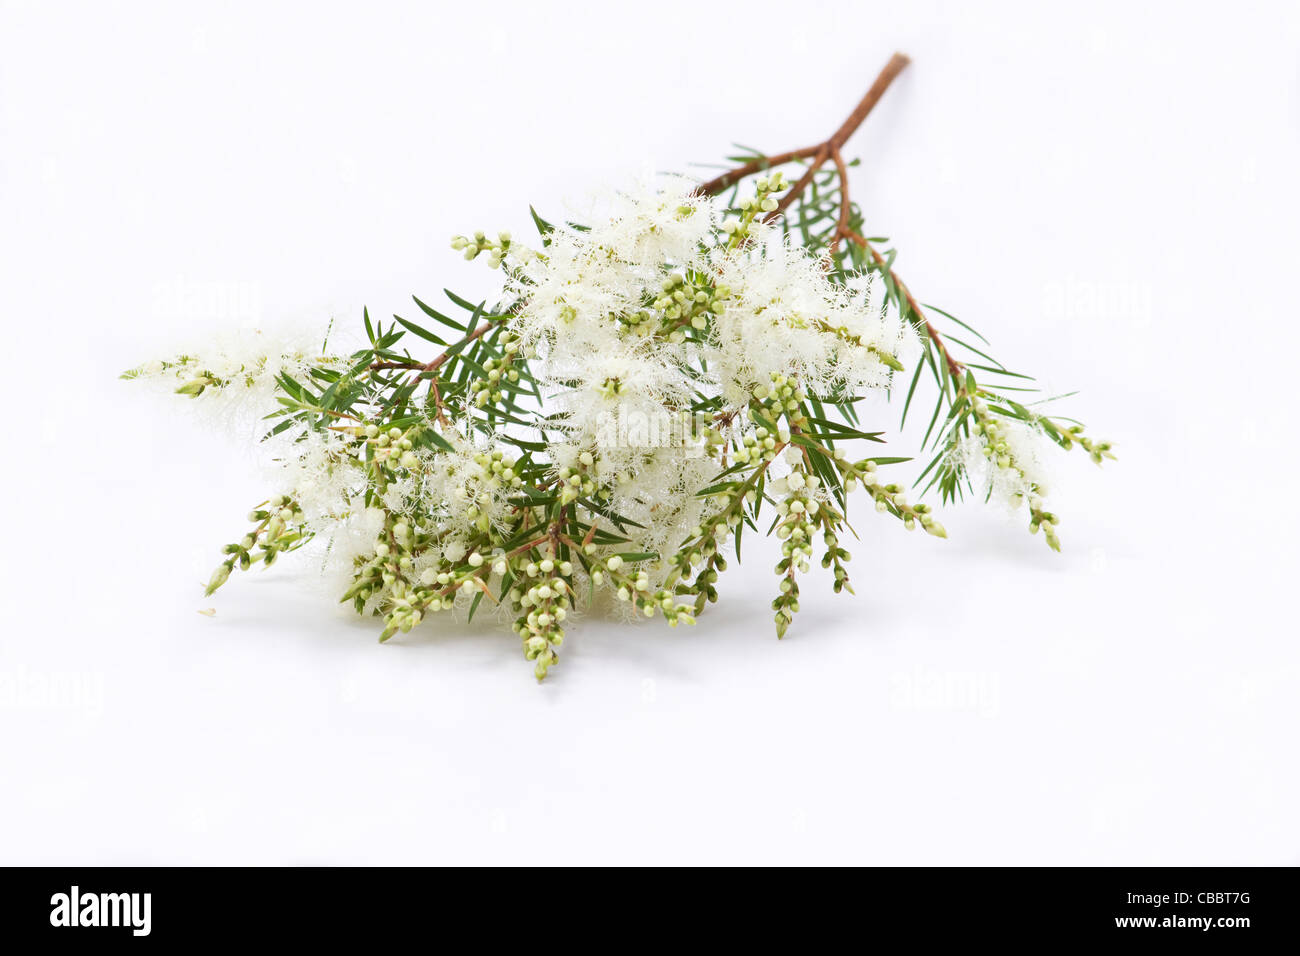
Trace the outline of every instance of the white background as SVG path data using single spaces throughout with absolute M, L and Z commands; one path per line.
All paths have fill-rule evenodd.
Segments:
M 1297 863 L 1300 857 L 1294 492 L 1300 20 L 1295 5 L 860 3 L 455 4 L 77 4 L 0 2 L 0 287 L 7 421 L 0 694 L 0 863 L 383 862 Z M 869 230 L 898 244 L 898 271 L 920 295 L 980 327 L 1004 362 L 1078 395 L 1062 407 L 1114 441 L 1121 460 L 1098 471 L 1079 454 L 1059 459 L 1063 556 L 999 511 L 972 504 L 945 513 L 950 541 L 913 535 L 861 508 L 852 598 L 811 581 L 789 638 L 771 635 L 771 552 L 757 551 L 722 580 L 723 601 L 692 630 L 582 621 L 551 678 L 538 687 L 512 633 L 445 621 L 381 648 L 373 622 L 348 618 L 291 562 L 235 579 L 210 601 L 198 589 L 267 485 L 246 444 L 203 428 L 187 404 L 115 378 L 166 345 L 200 344 L 219 327 L 412 313 L 408 295 L 489 294 L 493 275 L 447 248 L 451 233 L 478 228 L 528 231 L 527 204 L 552 213 L 640 172 L 718 160 L 735 141 L 778 152 L 825 138 L 897 48 L 915 60 L 848 147 Z

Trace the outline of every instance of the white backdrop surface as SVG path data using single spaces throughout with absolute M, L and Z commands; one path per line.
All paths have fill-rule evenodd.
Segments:
M 0 863 L 476 862 L 1293 863 L 1300 861 L 1294 480 L 1295 282 L 1300 141 L 1300 13 L 1294 4 L 1061 5 L 677 3 L 564 5 L 0 3 L 0 295 L 8 420 L 0 648 Z M 536 685 L 511 633 L 442 622 L 381 648 L 372 622 L 348 618 L 290 559 L 204 599 L 199 588 L 265 483 L 244 441 L 209 430 L 188 405 L 116 380 L 120 370 L 227 325 L 258 327 L 411 313 L 409 295 L 489 294 L 493 275 L 447 248 L 450 234 L 474 228 L 528 230 L 527 204 L 558 211 L 642 171 L 715 161 L 736 141 L 774 152 L 818 141 L 835 128 L 895 48 L 914 60 L 847 149 L 864 160 L 853 181 L 872 233 L 893 238 L 908 285 L 983 330 L 1005 362 L 1075 396 L 1062 407 L 1114 441 L 1121 460 L 1099 471 L 1078 455 L 1059 459 L 1063 556 L 998 511 L 970 504 L 947 512 L 948 542 L 910 535 L 861 509 L 852 598 L 811 582 L 789 637 L 772 636 L 770 552 L 757 551 L 722 579 L 722 601 L 691 630 L 583 620 L 546 685 Z

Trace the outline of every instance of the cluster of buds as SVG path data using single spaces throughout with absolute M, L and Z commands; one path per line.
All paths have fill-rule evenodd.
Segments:
M 859 482 L 875 501 L 876 510 L 881 513 L 889 513 L 901 519 L 906 530 L 914 530 L 918 525 L 928 533 L 939 538 L 947 538 L 946 530 L 934 517 L 930 506 L 922 503 L 913 505 L 908 503 L 903 489 L 898 483 L 881 483 L 876 475 L 877 463 L 869 458 L 856 462 L 848 462 L 842 450 L 837 449 L 834 460 L 837 467 L 842 473 L 846 490 L 852 490 Z
M 1115 456 L 1111 452 L 1112 444 L 1107 441 L 1095 442 L 1084 434 L 1083 426 L 1075 425 L 1066 429 L 1062 436 L 1067 450 L 1075 443 L 1079 444 L 1089 455 L 1092 461 L 1100 465 L 1106 457 L 1114 460 Z
M 593 573 L 593 581 L 601 584 L 607 577 L 619 600 L 629 601 L 647 618 L 652 617 L 657 613 L 662 615 L 670 627 L 675 627 L 680 623 L 695 624 L 695 612 L 690 605 L 678 604 L 674 592 L 665 587 L 652 589 L 649 576 L 645 569 L 625 570 L 626 563 L 623 557 L 616 554 L 604 561 L 604 570 Z
M 783 429 L 773 432 L 766 427 L 761 425 L 752 432 L 746 434 L 732 454 L 735 462 L 739 464 L 756 464 L 774 459 L 779 451 L 790 439 L 789 432 Z
M 824 531 L 823 540 L 825 548 L 821 564 L 823 568 L 829 569 L 833 568 L 834 581 L 832 586 L 835 593 L 839 593 L 846 589 L 852 594 L 853 590 L 849 583 L 849 576 L 844 563 L 851 559 L 850 553 L 845 549 L 839 546 L 839 539 L 830 523 L 824 521 Z
M 403 469 L 408 471 L 416 469 L 421 461 L 414 451 L 416 434 L 419 426 L 413 426 L 405 430 L 396 426 L 385 429 L 379 425 L 372 423 L 363 427 L 361 432 L 374 448 L 374 462 L 391 470 Z
M 782 418 L 795 422 L 802 420 L 800 409 L 806 394 L 794 380 L 779 374 L 773 374 L 770 385 L 760 383 L 753 389 L 748 411 L 749 418 L 758 426 L 752 433 L 746 434 L 733 454 L 734 461 L 743 464 L 756 464 L 772 460 L 779 451 L 791 441 L 791 431 Z M 764 425 L 764 421 L 776 424 L 775 432 Z
M 470 552 L 455 563 L 446 555 L 437 567 L 426 567 L 417 577 L 413 577 L 413 554 L 428 544 L 427 536 L 413 533 L 405 521 L 399 520 L 392 525 L 387 541 L 382 538 L 375 546 L 375 554 L 363 564 L 352 589 L 344 598 L 352 597 L 360 610 L 371 595 L 379 594 L 386 609 L 385 628 L 380 637 L 382 643 L 398 632 L 407 632 L 420 623 L 425 613 L 446 610 L 454 606 L 457 593 L 471 594 L 488 591 L 483 579 L 489 569 L 504 569 L 504 560 L 491 564 L 478 552 Z
M 545 677 L 550 667 L 558 661 L 557 648 L 562 645 L 565 634 L 563 623 L 573 602 L 572 576 L 575 569 L 570 561 L 547 557 L 539 561 L 531 560 L 517 568 L 519 575 L 509 595 L 513 605 L 520 613 L 513 626 L 522 639 L 526 659 L 534 662 L 534 674 L 539 681 Z
M 468 391 L 474 396 L 475 404 L 479 407 L 484 407 L 491 403 L 499 402 L 503 399 L 502 389 L 516 384 L 519 380 L 520 374 L 514 366 L 519 350 L 519 341 L 507 332 L 502 337 L 501 341 L 503 352 L 501 359 L 489 359 L 481 365 L 486 375 L 471 381 Z
M 383 643 L 398 632 L 406 633 L 421 622 L 425 613 L 446 610 L 454 606 L 457 592 L 472 594 L 486 587 L 481 580 L 480 572 L 472 569 L 459 579 L 449 570 L 438 571 L 429 567 L 422 572 L 417 583 L 412 583 L 399 574 L 395 576 L 390 566 L 385 573 L 385 597 L 388 609 L 385 618 L 385 628 L 379 638 Z M 409 565 L 402 571 L 410 571 Z
M 650 335 L 656 314 L 646 309 L 618 312 L 614 317 L 618 322 L 642 335 Z
M 248 519 L 255 527 L 239 541 L 225 545 L 222 552 L 229 556 L 213 573 L 205 591 L 205 595 L 211 595 L 226 582 L 235 568 L 246 571 L 254 562 L 269 566 L 274 563 L 279 554 L 296 549 L 308 540 L 310 533 L 306 526 L 305 517 L 297 502 L 288 496 L 278 496 L 249 512 Z
M 476 529 L 483 534 L 491 534 L 491 518 L 489 507 L 495 499 L 496 493 L 502 489 L 517 489 L 523 486 L 522 478 L 516 473 L 517 460 L 499 450 L 477 453 L 473 460 L 483 471 L 483 477 L 474 493 L 465 485 L 458 485 L 454 491 L 456 501 L 465 505 L 464 516 L 473 522 Z
M 796 379 L 779 373 L 774 373 L 771 377 L 770 384 L 759 384 L 754 388 L 752 393 L 754 400 L 753 407 L 765 413 L 771 420 L 776 421 L 783 416 L 789 417 L 793 423 L 797 424 L 802 416 L 801 408 L 803 403 L 807 398 L 807 394 Z
M 1036 533 L 1042 526 L 1046 543 L 1055 551 L 1060 552 L 1060 542 L 1055 530 L 1059 517 L 1045 510 L 1041 499 L 1037 493 L 1040 489 L 1026 474 L 1016 460 L 1006 439 L 1005 431 L 1007 426 L 995 418 L 979 395 L 973 395 L 970 400 L 975 421 L 974 429 L 983 439 L 983 453 L 997 469 L 1013 472 L 1018 484 L 1029 490 L 1015 497 L 1027 500 L 1031 514 L 1030 533 Z M 1085 447 L 1097 463 L 1101 462 L 1103 454 L 1110 449 L 1109 443 L 1104 443 L 1105 451 L 1089 442 Z
M 783 638 L 799 609 L 799 586 L 790 566 L 791 558 L 785 557 L 777 566 L 778 572 L 785 575 L 781 580 L 780 588 L 781 592 L 772 602 L 771 607 L 775 611 L 774 618 L 778 639 Z
M 398 632 L 407 633 L 422 621 L 425 610 L 438 611 L 442 606 L 441 599 L 411 586 L 404 579 L 398 579 L 388 589 L 389 608 L 385 618 L 385 626 L 379 637 L 380 642 L 385 642 Z
M 661 331 L 666 332 L 670 342 L 678 343 L 685 340 L 687 327 L 699 332 L 706 329 L 714 316 L 722 314 L 725 310 L 725 302 L 733 294 L 726 285 L 714 287 L 706 283 L 689 281 L 682 273 L 674 273 L 662 279 L 662 294 L 653 303 L 653 308 L 661 317 Z
M 782 543 L 782 557 L 775 567 L 776 574 L 781 575 L 780 593 L 772 604 L 778 637 L 782 638 L 799 607 L 796 573 L 807 573 L 813 553 L 812 538 L 822 505 L 815 495 L 822 480 L 815 474 L 808 474 L 801 468 L 796 468 L 786 477 L 770 484 L 770 489 L 785 496 L 777 504 L 777 512 L 782 517 L 775 532 Z
M 1058 552 L 1062 549 L 1055 527 L 1061 521 L 1056 514 L 1046 511 L 1041 498 L 1031 494 L 1028 498 L 1028 504 L 1031 515 L 1030 530 L 1031 534 L 1037 533 L 1041 526 L 1046 541 L 1049 547 Z
M 568 505 L 583 496 L 592 497 L 598 490 L 594 475 L 595 458 L 590 451 L 584 451 L 579 456 L 577 469 L 565 466 L 558 469 L 557 476 L 561 505 Z
M 457 251 L 462 251 L 466 260 L 473 260 L 486 251 L 489 256 L 488 262 L 491 268 L 499 268 L 511 245 L 511 237 L 509 232 L 503 231 L 498 234 L 497 240 L 488 239 L 483 231 L 476 231 L 472 237 L 454 236 L 450 246 Z
M 989 412 L 982 400 L 977 397 L 972 400 L 976 420 L 975 431 L 984 436 L 984 456 L 992 460 L 999 469 L 1012 469 L 1019 471 L 1005 438 L 1001 433 L 1005 426 L 998 422 Z
M 415 556 L 427 542 L 427 537 L 412 528 L 410 522 L 388 513 L 385 517 L 385 526 L 375 543 L 369 556 L 357 559 L 357 565 L 352 584 L 343 596 L 342 601 L 352 600 L 359 613 L 371 598 L 378 596 L 385 602 L 395 605 L 399 598 L 408 601 L 415 596 L 408 594 Z M 402 615 L 389 619 L 394 628 L 380 639 L 385 640 L 400 627 Z
M 743 519 L 744 506 L 757 500 L 757 492 L 751 487 L 740 485 L 733 488 L 718 492 L 715 497 L 719 508 L 712 516 L 692 529 L 691 535 L 672 558 L 673 567 L 668 580 L 671 584 L 694 573 L 694 579 L 688 584 L 682 584 L 677 588 L 679 594 L 695 594 L 694 612 L 701 613 L 707 603 L 717 602 L 718 594 L 715 587 L 719 574 L 726 570 L 727 564 L 720 548 Z
M 822 482 L 819 476 L 807 473 L 801 468 L 796 468 L 785 478 L 769 483 L 768 488 L 775 493 L 785 495 L 777 504 L 777 513 L 785 519 L 777 529 L 778 538 L 783 540 L 791 538 L 807 543 L 812 524 L 821 509 L 821 504 L 815 494 Z
M 789 184 L 785 182 L 783 173 L 778 171 L 769 176 L 758 179 L 755 184 L 756 192 L 754 196 L 742 198 L 739 203 L 739 215 L 728 217 L 722 224 L 722 229 L 729 237 L 730 245 L 737 246 L 749 237 L 754 221 L 760 217 L 775 212 L 779 204 L 774 195 L 788 188 Z

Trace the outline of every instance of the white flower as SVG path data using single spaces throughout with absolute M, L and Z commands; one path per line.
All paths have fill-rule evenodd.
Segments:
M 1004 419 L 998 421 L 997 442 L 1006 446 L 1004 451 L 998 451 L 990 447 L 988 438 L 983 434 L 971 435 L 959 441 L 953 452 L 954 459 L 965 471 L 973 483 L 992 499 L 1014 509 L 1028 501 L 1031 496 L 1042 497 L 1048 495 L 1048 480 L 1043 453 L 1047 440 L 1038 429 L 1024 423 Z
M 771 227 L 754 230 L 754 240 L 743 247 L 715 254 L 714 267 L 722 282 L 734 292 L 724 313 L 715 320 L 713 361 L 719 366 L 724 394 L 736 403 L 777 375 L 796 377 L 806 390 L 823 395 L 840 386 L 852 391 L 888 386 L 892 370 L 881 356 L 896 356 L 913 333 L 871 278 L 860 279 L 861 291 L 852 291 L 828 281 L 821 263 Z
M 351 446 L 333 432 L 307 431 L 293 440 L 276 443 L 280 451 L 278 463 L 282 473 L 277 482 L 289 488 L 309 521 L 317 521 L 336 514 L 343 503 L 364 488 L 365 476 Z
M 654 180 L 646 178 L 637 181 L 630 191 L 614 195 L 606 214 L 598 217 L 586 239 L 591 246 L 609 251 L 614 256 L 630 264 L 672 262 L 681 267 L 698 264 L 710 242 L 720 214 L 720 203 L 695 194 L 696 183 L 685 177 L 668 175 Z
M 566 415 L 557 427 L 566 432 L 564 443 L 598 451 L 604 465 L 635 472 L 637 464 L 627 450 L 648 444 L 629 438 L 629 425 L 653 432 L 662 418 L 676 428 L 675 417 L 699 397 L 721 396 L 729 407 L 744 407 L 756 387 L 764 387 L 776 376 L 792 376 L 811 394 L 888 386 L 892 360 L 911 333 L 876 282 L 867 276 L 849 288 L 830 282 L 820 261 L 786 239 L 774 226 L 750 225 L 751 241 L 736 245 L 719 230 L 724 202 L 694 195 L 690 181 L 668 177 L 653 191 L 644 184 L 615 197 L 587 231 L 562 226 L 549 234 L 549 242 L 538 254 L 517 261 L 507 289 L 522 302 L 510 328 L 538 358 L 534 369 Z M 684 327 L 712 330 L 702 347 L 686 338 Z

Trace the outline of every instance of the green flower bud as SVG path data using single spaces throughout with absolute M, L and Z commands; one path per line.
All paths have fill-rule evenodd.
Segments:
M 213 573 L 205 590 L 205 596 L 209 596 L 222 586 L 228 580 L 233 568 L 233 564 L 228 562 L 220 565 Z

